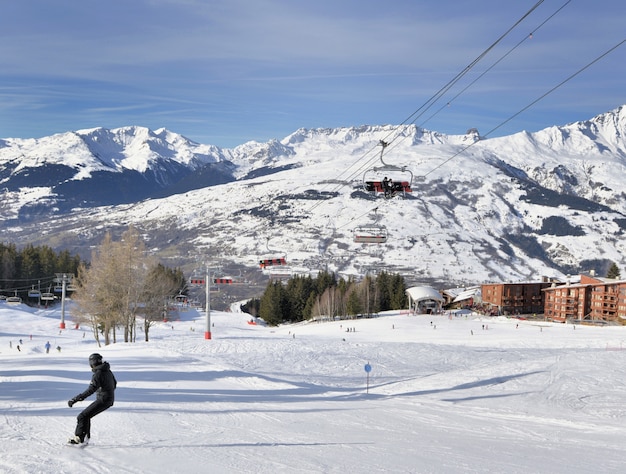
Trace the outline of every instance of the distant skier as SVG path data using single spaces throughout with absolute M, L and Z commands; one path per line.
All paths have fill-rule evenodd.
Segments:
M 47 341 L 45 345 L 46 353 L 49 353 L 49 351 L 51 347 L 51 345 L 49 341 Z
M 94 353 L 89 356 L 89 363 L 93 373 L 89 387 L 85 391 L 68 401 L 69 408 L 77 402 L 83 400 L 97 392 L 97 398 L 77 416 L 77 425 L 75 431 L 75 436 L 69 439 L 67 443 L 74 444 L 80 444 L 88 442 L 91 436 L 90 431 L 91 418 L 111 407 L 114 403 L 114 393 L 117 382 L 108 362 L 104 362 L 100 354 Z

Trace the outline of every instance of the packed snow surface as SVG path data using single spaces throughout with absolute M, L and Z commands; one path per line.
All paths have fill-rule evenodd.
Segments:
M 205 339 L 206 315 L 191 309 L 180 313 L 180 319 L 152 327 L 150 340 L 98 347 L 89 328 L 77 327 L 66 314 L 67 329 L 60 330 L 61 310 L 34 309 L 0 303 L 0 473 L 319 473 L 361 473 L 384 472 L 423 473 L 589 473 L 626 472 L 626 328 L 563 325 L 514 319 L 482 319 L 474 314 L 410 315 L 400 312 L 385 313 L 376 318 L 277 326 L 249 325 L 249 314 L 211 311 L 211 339 Z M 101 352 L 119 380 L 114 407 L 92 419 L 92 441 L 84 450 L 64 445 L 75 428 L 75 417 L 94 397 L 69 408 L 66 401 L 86 389 L 91 375 L 87 360 L 91 352 Z M 44 348 L 47 340 L 53 346 L 48 354 Z

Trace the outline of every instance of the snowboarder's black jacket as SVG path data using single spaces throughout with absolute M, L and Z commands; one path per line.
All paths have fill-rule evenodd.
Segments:
M 117 383 L 113 373 L 111 372 L 109 362 L 104 362 L 92 369 L 93 373 L 91 381 L 87 390 L 77 396 L 76 399 L 82 401 L 97 391 L 97 400 L 112 407 L 114 400 L 114 392 Z

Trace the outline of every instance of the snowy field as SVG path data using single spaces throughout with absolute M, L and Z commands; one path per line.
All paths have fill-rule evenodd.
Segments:
M 595 473 L 626 472 L 626 345 L 626 328 L 577 326 L 468 316 L 452 317 L 389 313 L 375 319 L 302 324 L 273 328 L 247 324 L 248 317 L 240 313 L 212 312 L 212 340 L 204 340 L 205 316 L 192 310 L 181 314 L 181 320 L 152 328 L 152 341 L 97 347 L 89 328 L 75 328 L 68 315 L 66 330 L 59 330 L 60 313 L 0 304 L 0 467 L 2 473 L 448 473 Z M 93 419 L 91 443 L 83 449 L 64 445 L 74 431 L 76 414 L 94 397 L 69 408 L 66 401 L 86 388 L 91 375 L 86 358 L 97 350 L 110 363 L 118 381 L 115 406 Z M 53 345 L 48 355 L 44 347 L 47 340 Z M 368 381 L 365 364 L 372 366 Z

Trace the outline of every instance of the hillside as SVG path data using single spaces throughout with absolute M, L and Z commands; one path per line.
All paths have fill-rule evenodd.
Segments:
M 105 230 L 117 234 L 131 224 L 143 231 L 150 248 L 168 263 L 192 272 L 209 262 L 256 276 L 258 260 L 266 256 L 286 256 L 290 273 L 306 273 L 328 268 L 344 274 L 360 275 L 383 268 L 405 274 L 411 282 L 458 286 L 489 281 L 536 280 L 542 276 L 559 277 L 592 269 L 602 275 L 613 260 L 622 269 L 626 263 L 622 236 L 626 225 L 623 181 L 626 144 L 626 106 L 590 119 L 533 133 L 522 132 L 506 137 L 484 138 L 475 129 L 462 136 L 448 136 L 412 126 L 368 126 L 340 129 L 300 129 L 282 140 L 263 144 L 251 142 L 227 151 L 194 143 L 164 130 L 153 132 L 133 127 L 111 131 L 99 129 L 32 141 L 5 140 L 0 152 L 4 193 L 1 229 L 5 240 L 51 245 L 88 256 L 90 248 L 101 241 Z M 412 192 L 388 200 L 365 192 L 362 180 L 368 171 L 380 165 L 380 140 L 391 142 L 384 154 L 384 162 L 412 173 Z M 389 237 L 385 244 L 354 243 L 352 234 L 360 226 L 384 226 Z M 129 196 L 139 192 L 152 197 L 116 205 L 95 205 L 98 195 Z M 35 176 L 50 178 L 48 166 L 64 166 L 63 181 L 53 187 Z M 60 193 L 77 187 L 89 191 L 92 198 L 79 200 L 72 193 Z M 28 151 L 29 160 L 16 158 L 17 150 Z M 204 173 L 210 164 L 221 170 Z M 47 155 L 35 142 L 46 143 Z M 137 179 L 146 186 L 132 187 Z M 185 190 L 168 195 L 168 189 Z

